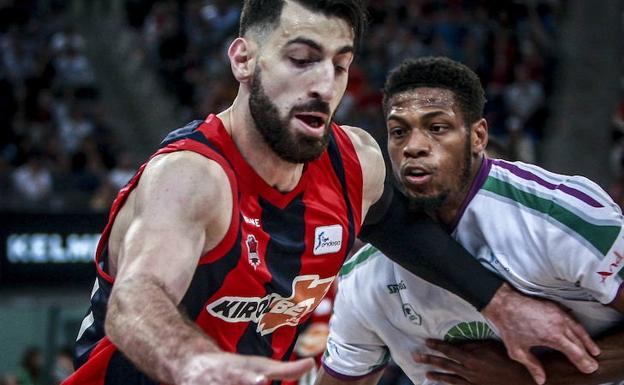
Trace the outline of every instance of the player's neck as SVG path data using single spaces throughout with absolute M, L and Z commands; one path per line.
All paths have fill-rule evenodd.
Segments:
M 269 185 L 282 192 L 292 191 L 298 184 L 302 174 L 304 164 L 287 162 L 274 153 L 254 126 L 254 122 L 249 112 L 247 100 L 239 96 L 230 108 L 222 112 L 218 115 L 243 157 L 259 176 Z
M 483 162 L 483 156 L 479 156 L 479 158 L 473 161 L 468 180 L 460 190 L 452 192 L 451 193 L 441 208 L 436 211 L 435 216 L 444 226 L 449 227 L 455 223 L 465 200 L 468 195 Z

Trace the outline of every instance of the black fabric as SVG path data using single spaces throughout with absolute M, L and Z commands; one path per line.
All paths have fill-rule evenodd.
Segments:
M 370 243 L 394 261 L 414 274 L 459 296 L 480 310 L 486 306 L 504 281 L 484 267 L 457 242 L 438 224 L 425 213 L 410 211 L 408 199 L 393 186 L 391 191 L 386 191 L 374 209 L 372 219 L 367 218 L 360 234 L 360 239 Z
M 330 139 L 328 147 L 328 153 L 333 169 L 341 184 L 345 205 L 347 209 L 348 231 L 347 247 L 346 250 L 350 250 L 352 248 L 355 241 L 355 223 L 352 204 L 350 199 L 349 199 L 344 166 L 338 145 L 332 129 L 330 132 Z M 349 253 L 345 253 L 345 259 L 348 254 Z
M 120 352 L 116 351 L 111 358 L 107 370 L 104 385 L 122 385 L 126 384 L 141 385 L 158 385 L 158 383 L 152 380 L 140 371 Z
M 180 310 L 192 320 L 196 320 L 204 309 L 207 299 L 212 297 L 223 285 L 225 280 L 229 273 L 235 269 L 240 259 L 241 251 L 241 242 L 242 234 L 240 226 L 237 232 L 237 237 L 231 249 L 223 256 L 211 263 L 199 265 L 196 270 L 190 285 L 180 304 Z
M 88 359 L 91 352 L 105 335 L 104 326 L 104 322 L 107 310 L 107 305 L 112 289 L 112 285 L 98 274 L 96 278 L 98 282 L 98 289 L 94 292 L 90 301 L 90 305 L 85 318 L 91 313 L 93 313 L 93 322 L 83 333 L 81 337 L 75 342 L 73 353 L 73 362 L 76 369 L 82 366 Z M 108 247 L 104 247 L 101 265 L 104 271 L 108 272 L 108 264 L 106 263 L 108 256 Z

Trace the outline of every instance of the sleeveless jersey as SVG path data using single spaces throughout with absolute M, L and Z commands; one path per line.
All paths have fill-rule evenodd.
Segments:
M 524 163 L 485 159 L 460 212 L 453 235 L 480 262 L 522 292 L 556 301 L 571 309 L 575 316 L 593 336 L 624 322 L 624 315 L 605 305 L 613 301 L 624 280 L 624 219 L 619 208 L 597 185 L 582 177 L 558 175 Z M 330 325 L 330 335 L 323 362 L 326 371 L 336 377 L 352 380 L 383 368 L 390 357 L 404 370 L 414 384 L 441 385 L 424 377 L 429 367 L 413 363 L 413 352 L 439 354 L 428 349 L 425 342 L 428 337 L 452 342 L 497 338 L 496 329 L 472 306 L 457 296 L 414 275 L 393 262 L 369 244 L 345 264 L 340 273 L 339 288 Z
M 318 159 L 306 164 L 299 183 L 291 192 L 282 193 L 268 185 L 244 159 L 219 119 L 213 114 L 204 121 L 195 121 L 169 134 L 153 156 L 179 151 L 193 151 L 218 163 L 226 171 L 233 197 L 233 210 L 230 227 L 220 244 L 200 258 L 192 282 L 180 305 L 183 312 L 191 319 L 225 351 L 288 360 L 291 356 L 299 327 L 310 315 L 330 288 L 360 228 L 361 220 L 363 182 L 361 169 L 355 149 L 346 133 L 335 123 L 330 128 L 328 149 Z M 103 328 L 108 300 L 114 280 L 108 273 L 108 240 L 115 217 L 138 182 L 146 164 L 121 191 L 113 203 L 108 224 L 104 230 L 96 252 L 97 277 L 91 296 L 91 306 L 80 328 L 75 351 L 76 372 L 64 384 L 150 384 L 154 383 L 136 369 L 106 337 Z

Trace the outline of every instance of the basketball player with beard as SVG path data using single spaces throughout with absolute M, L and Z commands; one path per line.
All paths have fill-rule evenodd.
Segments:
M 339 126 L 331 120 L 347 86 L 348 72 L 364 22 L 362 3 L 356 0 L 303 1 L 249 0 L 244 3 L 239 36 L 228 49 L 232 72 L 240 84 L 238 96 L 227 110 L 187 125 L 166 137 L 160 148 L 117 196 L 96 252 L 97 278 L 91 296 L 91 306 L 79 330 L 75 354 L 76 372 L 65 384 L 253 384 L 297 378 L 313 366 L 312 359 L 288 363 L 299 328 L 328 291 L 359 231 L 370 207 L 382 197 L 385 168 L 379 148 L 368 134 L 357 128 Z M 568 353 L 583 370 L 591 370 L 593 343 L 567 316 L 552 304 L 535 303 L 516 293 L 481 266 L 431 221 L 404 221 L 401 210 L 382 210 L 400 206 L 383 201 L 365 234 L 388 230 L 388 241 L 377 244 L 407 245 L 391 256 L 410 262 L 415 271 L 424 263 L 430 280 L 442 275 L 442 282 L 478 306 L 501 330 L 514 331 L 506 342 L 522 351 L 543 342 L 543 325 L 558 324 L 556 346 Z M 415 230 L 402 237 L 396 226 L 414 226 Z M 462 269 L 449 269 L 446 262 L 451 254 Z M 474 277 L 480 277 L 481 286 L 471 284 Z

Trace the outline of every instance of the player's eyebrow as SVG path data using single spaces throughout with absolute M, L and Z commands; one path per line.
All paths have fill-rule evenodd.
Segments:
M 411 124 L 402 116 L 395 113 L 391 113 L 386 119 L 386 121 L 393 120 L 395 120 L 402 124 L 406 126 L 411 127 Z M 420 120 L 429 120 L 441 115 L 447 116 L 449 115 L 445 112 L 441 111 L 434 111 L 426 113 L 419 117 Z
M 301 44 L 309 46 L 311 48 L 322 52 L 324 50 L 323 49 L 320 44 L 313 40 L 308 38 L 302 37 L 297 37 L 290 40 L 286 43 L 286 47 L 287 46 L 294 44 Z
M 393 113 L 386 118 L 386 121 L 395 120 L 404 125 L 408 127 L 411 127 L 411 125 L 406 119 L 399 115 Z
M 313 40 L 308 38 L 302 37 L 297 37 L 287 41 L 286 46 L 294 44 L 301 44 L 306 45 L 311 48 L 318 51 L 323 52 L 324 50 L 320 44 Z M 337 50 L 336 54 L 339 55 L 349 53 L 353 53 L 354 49 L 353 45 L 346 45 Z
M 421 117 L 421 119 L 425 120 L 434 118 L 439 116 L 442 115 L 448 116 L 449 115 L 445 112 L 441 111 L 433 111 L 423 114 Z

